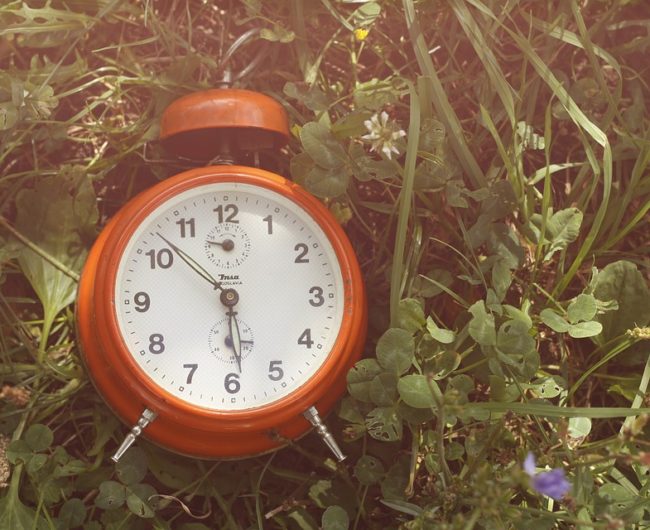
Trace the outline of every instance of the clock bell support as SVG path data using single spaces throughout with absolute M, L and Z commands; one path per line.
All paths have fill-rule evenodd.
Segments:
M 316 431 L 335 456 L 338 462 L 345 461 L 346 457 L 341 450 L 332 434 L 322 420 L 317 409 L 313 406 L 303 412 L 303 416 L 315 427 Z

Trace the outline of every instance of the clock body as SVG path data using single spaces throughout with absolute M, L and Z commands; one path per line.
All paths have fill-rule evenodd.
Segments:
M 361 355 L 365 339 L 367 314 L 364 287 L 356 257 L 346 235 L 326 208 L 298 185 L 270 172 L 242 166 L 214 166 L 190 170 L 165 180 L 132 199 L 110 221 L 91 250 L 80 281 L 77 308 L 78 341 L 91 379 L 109 406 L 126 424 L 134 425 L 146 408 L 158 414 L 144 431 L 143 436 L 172 451 L 201 458 L 233 458 L 255 455 L 280 447 L 309 431 L 310 423 L 301 415 L 313 405 L 322 414 L 327 414 L 345 390 L 347 371 Z

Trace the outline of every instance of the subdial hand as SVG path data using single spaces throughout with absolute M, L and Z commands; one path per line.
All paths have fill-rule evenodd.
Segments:
M 159 233 L 157 234 L 189 267 L 206 280 L 216 289 L 224 291 L 224 289 L 220 283 L 204 268 L 195 260 L 185 252 L 167 239 Z
M 230 239 L 226 239 L 221 242 L 214 241 L 210 240 L 205 241 L 209 244 L 221 246 L 225 251 L 230 251 L 234 249 L 235 247 L 234 241 Z
M 239 372 L 242 373 L 241 364 L 241 340 L 238 322 L 237 323 L 236 315 L 237 313 L 231 307 L 227 313 L 227 315 L 229 318 L 229 329 L 231 340 L 231 346 L 233 350 L 238 367 Z

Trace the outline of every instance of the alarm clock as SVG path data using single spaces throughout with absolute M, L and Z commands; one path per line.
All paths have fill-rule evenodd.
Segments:
M 240 458 L 275 450 L 315 428 L 340 461 L 345 457 L 322 420 L 345 390 L 347 371 L 360 356 L 365 342 L 367 311 L 362 275 L 352 247 L 342 228 L 324 205 L 297 184 L 259 167 L 233 164 L 238 160 L 259 161 L 258 152 L 279 147 L 288 141 L 288 121 L 282 105 L 266 95 L 239 89 L 215 89 L 187 95 L 172 103 L 162 115 L 161 140 L 172 152 L 220 162 L 183 172 L 158 183 L 130 200 L 106 225 L 91 250 L 80 279 L 76 312 L 79 345 L 90 379 L 113 412 L 132 429 L 112 457 L 116 462 L 140 435 L 173 452 L 200 458 Z

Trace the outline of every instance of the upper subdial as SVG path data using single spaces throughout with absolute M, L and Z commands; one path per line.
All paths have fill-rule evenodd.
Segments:
M 239 224 L 228 222 L 217 224 L 207 235 L 205 245 L 206 253 L 209 259 L 219 267 L 229 269 L 239 266 L 244 262 L 250 253 L 251 247 L 251 242 L 246 232 Z

